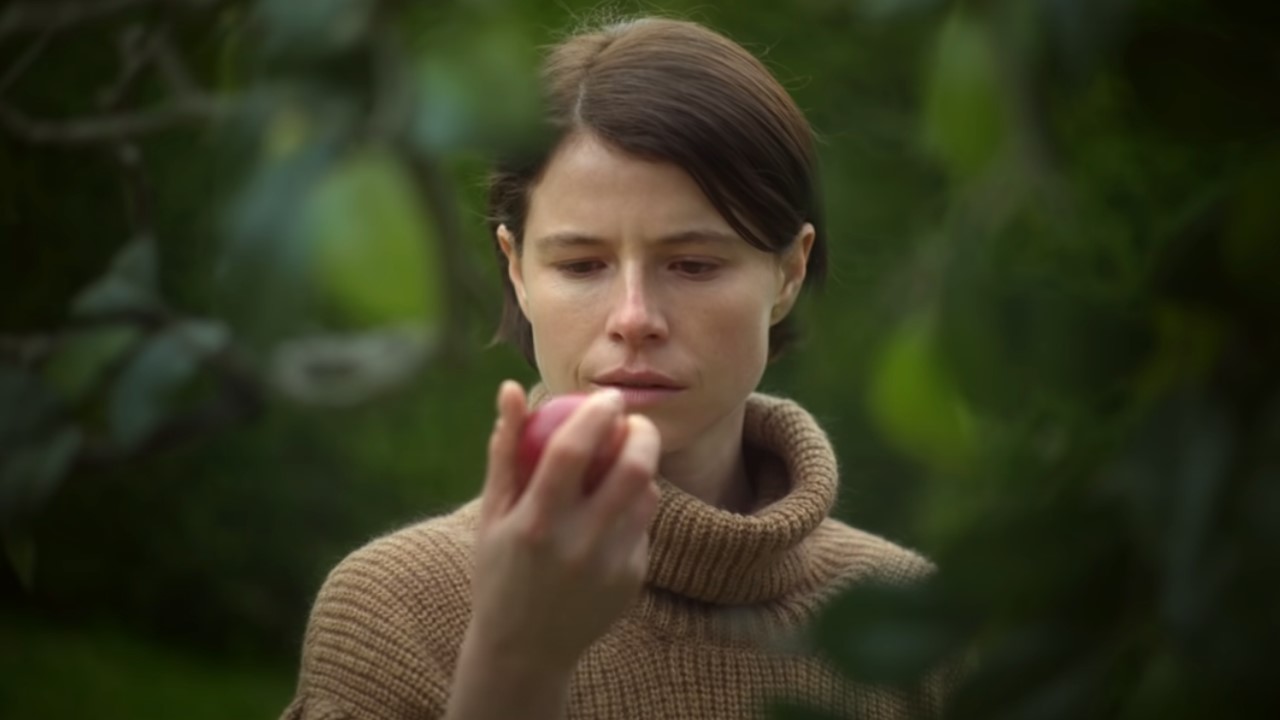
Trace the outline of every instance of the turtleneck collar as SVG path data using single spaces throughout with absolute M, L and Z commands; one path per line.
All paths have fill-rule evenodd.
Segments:
M 793 401 L 758 393 L 749 396 L 744 417 L 744 452 L 748 452 L 748 470 L 758 495 L 755 512 L 744 515 L 709 505 L 662 478 L 657 478 L 662 494 L 652 527 L 648 582 L 650 588 L 695 601 L 721 605 L 763 603 L 824 584 L 830 579 L 829 558 L 809 551 L 806 545 L 829 514 L 836 499 L 838 480 L 836 458 L 827 437 L 810 414 Z M 530 406 L 538 406 L 549 397 L 544 386 L 538 384 L 529 393 Z
M 744 446 L 760 458 L 748 467 L 759 493 L 764 493 L 767 504 L 759 502 L 754 513 L 744 515 L 711 506 L 660 478 L 662 495 L 651 531 L 651 548 L 648 581 L 653 587 L 697 601 L 727 605 L 766 602 L 824 582 L 826 577 L 817 577 L 804 543 L 827 517 L 835 501 L 838 477 L 835 457 L 827 438 L 811 416 L 793 401 L 754 393 L 748 400 L 744 421 Z

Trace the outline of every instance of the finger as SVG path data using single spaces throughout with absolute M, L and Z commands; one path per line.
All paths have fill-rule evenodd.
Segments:
M 481 522 L 486 523 L 505 514 L 518 497 L 520 491 L 517 473 L 517 447 L 526 412 L 524 391 L 518 383 L 507 379 L 500 385 L 496 403 L 498 416 L 489 443 L 487 468 L 481 503 Z
M 648 418 L 637 415 L 627 416 L 627 430 L 622 447 L 600 486 L 587 502 L 593 530 L 601 530 L 615 525 L 619 517 L 640 498 L 641 494 L 648 492 L 657 471 L 661 442 L 659 433 L 654 425 Z
M 650 482 L 632 500 L 621 516 L 606 531 L 607 535 L 599 541 L 610 555 L 608 562 L 626 565 L 631 576 L 643 578 L 647 566 L 649 542 L 649 532 L 659 507 L 660 495 L 656 486 Z
M 609 389 L 593 394 L 552 434 L 526 491 L 539 511 L 556 513 L 572 506 L 582 498 L 586 470 L 597 453 L 610 439 L 616 421 L 623 409 L 622 395 L 617 390 Z
M 650 538 L 648 530 L 653 516 L 653 511 L 647 512 L 648 521 L 637 521 L 632 526 L 633 534 L 629 536 L 621 532 L 615 546 L 623 562 L 627 563 L 629 573 L 643 582 L 647 578 L 650 544 Z M 655 500 L 652 508 L 656 509 L 657 504 Z

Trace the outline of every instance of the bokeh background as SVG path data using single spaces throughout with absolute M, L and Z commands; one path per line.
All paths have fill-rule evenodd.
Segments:
M 770 370 L 763 389 L 799 398 L 829 430 L 844 471 L 839 516 L 930 555 L 942 571 L 922 588 L 867 588 L 842 596 L 815 626 L 815 642 L 853 678 L 906 685 L 939 663 L 969 658 L 951 715 L 978 718 L 1278 717 L 1274 651 L 1280 644 L 1280 201 L 1280 4 L 1234 0 L 825 0 L 597 4 L 563 0 L 16 0 L 0 5 L 0 703 L 2 718 L 274 718 L 289 700 L 308 606 L 329 567 L 367 539 L 469 500 L 478 490 L 494 392 L 501 378 L 536 379 L 513 349 L 488 346 L 500 299 L 482 201 L 486 158 L 533 143 L 538 47 L 605 18 L 657 12 L 705 22 L 754 50 L 791 91 L 820 134 L 832 279 L 800 306 L 806 339 Z

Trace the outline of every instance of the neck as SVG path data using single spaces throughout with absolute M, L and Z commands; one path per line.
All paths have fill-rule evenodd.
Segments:
M 666 480 L 690 495 L 712 506 L 738 513 L 749 513 L 754 501 L 754 496 L 744 463 L 742 439 L 742 412 L 730 421 L 719 423 L 719 427 L 703 436 L 688 447 L 664 454 L 660 462 L 659 472 Z

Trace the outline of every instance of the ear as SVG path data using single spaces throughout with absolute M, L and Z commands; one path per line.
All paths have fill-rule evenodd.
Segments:
M 788 315 L 795 303 L 803 286 L 807 271 L 807 261 L 816 237 L 816 231 L 811 223 L 806 222 L 801 228 L 791 246 L 779 259 L 779 269 L 781 276 L 781 287 L 771 312 L 770 325 L 776 324 Z
M 516 239 L 504 224 L 500 224 L 496 231 L 496 237 L 500 250 L 506 258 L 508 276 L 515 291 L 518 302 L 522 311 L 528 316 L 528 311 L 526 305 L 526 295 L 520 260 L 520 253 L 516 245 Z

